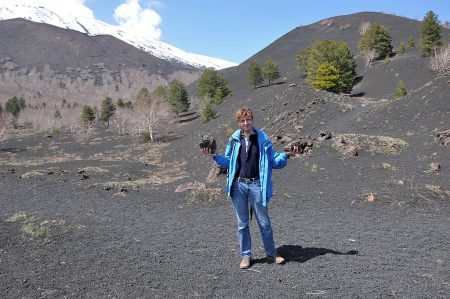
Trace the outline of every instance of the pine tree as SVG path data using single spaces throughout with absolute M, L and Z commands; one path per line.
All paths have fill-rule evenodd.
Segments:
M 62 119 L 62 116 L 59 110 L 56 110 L 54 114 L 54 119 Z
M 337 92 L 350 92 L 352 89 L 356 75 L 356 65 L 351 52 L 346 43 L 341 41 L 341 42 L 330 40 L 316 40 L 312 45 L 300 51 L 297 57 L 297 67 L 300 69 L 305 71 L 307 77 L 306 82 L 312 85 L 317 74 L 318 67 L 324 63 L 328 63 L 334 66 L 339 72 L 339 80 L 342 84 Z
M 187 111 L 189 108 L 190 104 L 188 99 L 188 95 L 184 84 L 180 81 L 175 79 L 175 80 L 171 81 L 168 87 L 167 102 L 169 104 L 170 110 L 178 115 L 180 112 Z
M 15 96 L 11 97 L 13 98 L 8 99 L 8 100 L 5 105 L 5 110 L 9 113 L 11 113 L 14 117 L 18 117 L 17 116 L 21 110 L 22 109 L 20 104 L 19 103 L 19 99 Z
M 249 64 L 248 73 L 248 78 L 249 82 L 254 86 L 255 90 L 257 86 L 262 84 L 264 80 L 262 75 L 262 71 L 260 67 L 257 62 L 254 61 Z
M 280 75 L 279 68 L 278 64 L 274 61 L 270 59 L 265 62 L 263 67 L 262 72 L 264 78 L 268 79 L 269 83 L 269 87 L 273 81 L 281 77 Z
M 100 113 L 100 120 L 108 124 L 106 125 L 109 126 L 109 121 L 111 117 L 114 113 L 116 109 L 116 107 L 113 101 L 110 97 L 106 97 L 102 102 L 101 104 Z
M 225 97 L 232 92 L 229 88 L 227 80 L 225 79 L 223 75 L 212 68 L 208 68 L 204 70 L 202 75 L 198 81 L 197 93 L 199 96 L 204 97 L 211 99 L 213 98 L 216 92 L 217 88 L 220 88 L 224 97 Z
M 95 118 L 95 114 L 93 109 L 88 105 L 84 105 L 82 109 L 81 118 L 82 127 L 83 126 L 88 126 L 92 124 L 94 122 Z
M 317 89 L 325 90 L 336 93 L 340 91 L 342 87 L 342 83 L 340 80 L 339 73 L 338 69 L 331 64 L 327 62 L 319 65 L 318 70 L 317 68 L 317 73 L 312 82 L 313 87 Z
M 421 51 L 424 56 L 428 56 L 431 55 L 433 48 L 443 45 L 443 41 L 441 33 L 442 28 L 439 23 L 438 17 L 433 11 L 429 11 L 424 18 L 422 23 L 420 27 L 420 31 Z
M 381 25 L 377 23 L 371 23 L 366 32 L 361 36 L 358 46 L 361 53 L 366 53 L 374 50 L 378 58 L 383 58 L 391 54 L 392 50 L 391 40 L 391 36 L 389 31 L 386 27 Z
M 136 98 L 136 103 L 138 106 L 142 103 L 145 103 L 151 96 L 149 90 L 145 87 L 143 87 L 139 92 Z

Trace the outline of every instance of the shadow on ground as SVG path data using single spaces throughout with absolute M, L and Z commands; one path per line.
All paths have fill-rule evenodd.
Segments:
M 359 251 L 352 250 L 345 253 L 329 249 L 323 248 L 317 248 L 313 247 L 309 248 L 303 248 L 299 245 L 284 245 L 278 248 L 278 253 L 286 259 L 286 262 L 298 262 L 303 263 L 311 259 L 324 255 L 328 254 L 339 255 L 357 255 Z

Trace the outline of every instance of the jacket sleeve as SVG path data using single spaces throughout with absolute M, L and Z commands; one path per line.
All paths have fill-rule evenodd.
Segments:
M 271 162 L 272 168 L 276 169 L 280 169 L 285 167 L 287 165 L 288 155 L 289 154 L 283 153 L 285 152 L 280 153 L 273 150 L 272 145 L 269 149 L 269 158 Z
M 233 147 L 233 141 L 231 137 L 228 142 L 226 148 L 225 153 L 224 155 L 216 154 L 214 157 L 214 161 L 220 166 L 228 169 L 232 153 Z

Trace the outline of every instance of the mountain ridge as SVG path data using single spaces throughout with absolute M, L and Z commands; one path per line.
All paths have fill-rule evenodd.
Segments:
M 17 0 L 12 3 L 8 1 L 0 1 L 0 20 L 19 18 L 27 19 L 34 22 L 47 24 L 66 29 L 70 29 L 84 33 L 91 36 L 104 35 L 111 35 L 131 45 L 147 52 L 159 58 L 188 64 L 198 68 L 203 68 L 212 67 L 216 69 L 222 69 L 236 65 L 236 64 L 222 59 L 191 53 L 182 50 L 166 43 L 143 36 L 137 35 L 132 32 L 128 32 L 116 26 L 97 20 L 90 11 L 86 7 L 72 3 L 69 5 L 76 5 L 77 10 L 83 9 L 83 15 L 74 15 L 68 8 L 60 7 L 53 7 L 45 1 L 34 2 L 38 4 L 30 5 L 29 1 Z
M 132 46 L 110 35 L 90 36 L 74 30 L 64 29 L 52 25 L 37 23 L 23 19 L 0 20 L 0 38 L 2 42 L 0 46 L 0 92 L 5 98 L 13 96 L 21 96 L 31 102 L 69 100 L 79 102 L 96 101 L 108 96 L 115 98 L 133 99 L 143 86 L 151 89 L 168 82 L 173 79 L 179 79 L 188 84 L 197 78 L 202 73 L 200 69 L 180 62 L 164 60 Z

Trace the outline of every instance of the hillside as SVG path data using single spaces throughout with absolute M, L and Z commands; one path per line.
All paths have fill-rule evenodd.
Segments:
M 336 164 L 335 159 L 351 160 L 350 164 L 357 164 L 365 171 L 358 171 L 359 175 L 352 179 L 351 184 L 358 185 L 360 190 L 370 190 L 375 182 L 390 180 L 380 173 L 381 177 L 376 177 L 371 174 L 371 169 L 379 167 L 385 162 L 393 165 L 397 172 L 386 172 L 389 176 L 401 175 L 422 181 L 422 189 L 427 184 L 436 184 L 449 191 L 448 167 L 449 150 L 436 140 L 436 133 L 450 129 L 450 109 L 448 103 L 449 80 L 445 78 L 439 78 L 431 70 L 429 58 L 422 57 L 416 48 L 410 48 L 406 54 L 393 56 L 389 64 L 379 61 L 369 68 L 365 68 L 361 57 L 357 56 L 356 47 L 359 36 L 359 25 L 364 22 L 377 22 L 388 27 L 392 35 L 392 43 L 395 49 L 401 40 L 405 40 L 410 36 L 414 37 L 417 45 L 420 22 L 396 16 L 379 13 L 359 13 L 353 15 L 330 18 L 310 25 L 294 29 L 240 65 L 223 71 L 232 89 L 232 96 L 226 99 L 224 104 L 216 107 L 219 116 L 208 124 L 202 125 L 199 121 L 190 125 L 188 132 L 208 131 L 216 136 L 223 150 L 226 143 L 225 131 L 236 127 L 234 120 L 234 112 L 237 107 L 245 105 L 253 108 L 256 115 L 256 126 L 264 128 L 273 138 L 278 150 L 285 146 L 276 141 L 285 136 L 291 140 L 309 136 L 317 140 L 321 132 L 331 133 L 335 136 L 346 134 L 361 135 L 358 140 L 359 156 L 348 158 L 335 149 L 337 137 L 330 141 L 321 141 L 321 148 L 313 151 L 313 156 L 302 158 L 300 162 L 319 165 Z M 358 64 L 357 73 L 361 78 L 350 95 L 338 95 L 324 91 L 314 90 L 304 82 L 303 74 L 295 68 L 295 56 L 299 50 L 308 45 L 315 39 L 325 39 L 344 40 L 353 51 Z M 255 60 L 261 64 L 270 57 L 279 63 L 282 78 L 272 86 L 265 86 L 255 89 L 248 83 L 247 76 L 248 64 Z M 406 148 L 392 155 L 378 154 L 367 146 L 369 136 L 382 136 L 396 138 L 409 144 Z M 198 136 L 189 134 L 192 153 L 187 153 L 192 165 L 201 164 L 201 158 L 196 156 L 194 151 L 197 145 Z M 395 86 L 400 79 L 406 83 L 408 95 L 398 100 L 393 97 Z M 433 160 L 441 163 L 442 171 L 436 176 L 428 171 Z M 290 168 L 282 176 L 293 177 L 297 175 L 298 168 Z M 199 175 L 208 171 L 204 167 L 199 167 Z M 443 36 L 450 36 L 450 30 L 443 30 Z M 364 179 L 364 184 L 355 181 L 359 178 Z
M 411 35 L 417 39 L 419 22 L 381 13 L 360 13 L 332 18 L 294 29 L 239 66 L 223 70 L 233 92 L 217 109 L 219 116 L 205 125 L 198 118 L 188 122 L 166 124 L 155 142 L 142 142 L 142 136 L 118 133 L 103 123 L 98 123 L 90 139 L 83 140 L 75 133 L 26 129 L 11 129 L 9 139 L 0 145 L 0 294 L 10 298 L 20 297 L 195 298 L 199 297 L 240 298 L 386 298 L 447 298 L 450 291 L 449 253 L 450 237 L 450 132 L 449 77 L 437 77 L 429 68 L 429 58 L 422 57 L 414 47 L 405 54 L 393 56 L 391 63 L 377 62 L 370 68 L 361 67 L 361 58 L 357 57 L 359 82 L 350 94 L 336 94 L 313 89 L 304 83 L 303 74 L 295 69 L 295 54 L 315 38 L 330 38 L 347 41 L 355 52 L 360 23 L 370 21 L 387 25 L 392 32 L 394 48 Z M 200 154 L 200 133 L 210 133 L 217 140 L 219 153 L 224 151 L 229 131 L 237 129 L 233 114 L 240 105 L 247 105 L 255 111 L 255 126 L 264 129 L 271 137 L 276 150 L 281 151 L 289 142 L 307 139 L 309 143 L 303 154 L 291 158 L 284 169 L 273 171 L 274 195 L 270 202 L 270 213 L 278 252 L 286 258 L 286 265 L 279 266 L 267 263 L 256 220 L 251 221 L 254 262 L 249 270 L 239 270 L 240 255 L 236 237 L 235 212 L 224 191 L 226 174 L 217 175 L 218 169 L 212 159 Z M 280 64 L 282 78 L 272 85 L 254 89 L 247 81 L 247 64 L 256 58 L 260 63 L 271 57 Z M 406 83 L 408 95 L 394 100 L 393 88 L 399 78 Z M 195 81 L 189 87 L 192 95 L 195 90 Z
M 161 59 L 111 36 L 91 36 L 75 31 L 21 19 L 13 19 L 0 21 L 0 37 L 2 41 L 0 45 L 0 93 L 3 101 L 12 96 L 22 96 L 31 103 L 47 102 L 67 100 L 82 103 L 89 101 L 99 101 L 108 96 L 115 98 L 134 99 L 141 87 L 153 88 L 159 85 L 164 84 L 175 78 L 182 80 L 187 84 L 198 78 L 201 70 L 195 67 L 183 63 Z

